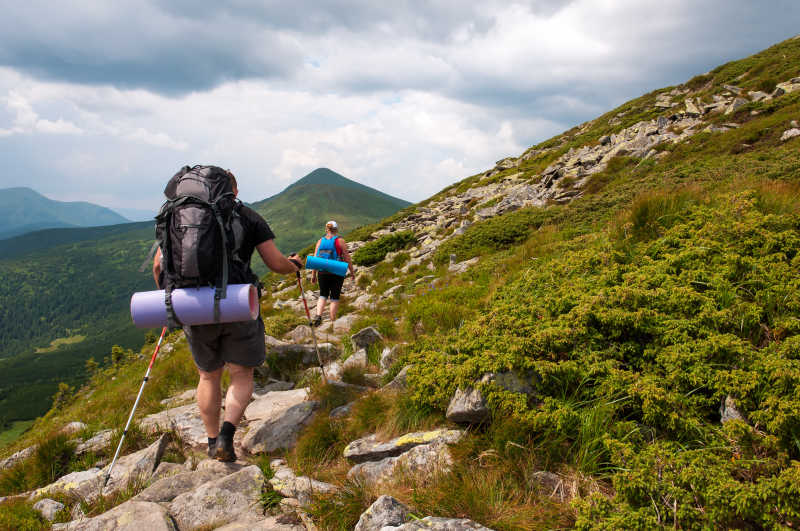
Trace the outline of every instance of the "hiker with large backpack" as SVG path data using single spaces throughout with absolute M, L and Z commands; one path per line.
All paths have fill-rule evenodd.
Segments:
M 317 303 L 316 316 L 312 325 L 319 326 L 322 322 L 322 317 L 326 300 L 330 300 L 329 311 L 330 320 L 335 321 L 340 301 L 341 291 L 345 277 L 329 272 L 312 270 L 312 282 L 319 282 L 319 298 Z M 347 262 L 350 275 L 354 277 L 353 265 L 344 239 L 338 236 L 338 224 L 332 220 L 326 223 L 326 234 L 318 240 L 313 256 L 334 260 L 339 260 Z
M 219 301 L 225 298 L 228 284 L 259 283 L 250 266 L 251 256 L 256 249 L 267 267 L 277 273 L 286 274 L 298 272 L 303 265 L 294 256 L 284 257 L 274 244 L 274 234 L 264 219 L 257 213 L 237 200 L 238 186 L 234 174 L 215 166 L 185 166 L 170 179 L 164 191 L 167 198 L 156 220 L 157 251 L 153 263 L 153 274 L 158 286 L 164 289 L 170 327 L 182 326 L 199 374 L 197 401 L 208 438 L 208 454 L 221 461 L 236 461 L 232 437 L 251 398 L 253 389 L 253 370 L 265 361 L 265 330 L 261 316 L 251 321 L 188 326 L 180 324 L 171 308 L 171 291 L 176 288 L 215 286 L 215 316 L 219 316 Z M 225 400 L 224 422 L 220 428 L 221 376 L 226 366 L 230 376 L 230 383 Z

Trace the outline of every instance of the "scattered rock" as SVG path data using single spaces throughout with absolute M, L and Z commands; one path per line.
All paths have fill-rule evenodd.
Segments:
M 740 97 L 736 97 L 731 103 L 728 107 L 725 112 L 726 116 L 731 114 L 743 106 L 749 103 L 746 99 Z
M 284 496 L 297 499 L 301 505 L 309 505 L 315 495 L 336 493 L 337 488 L 333 485 L 303 476 L 297 477 L 281 458 L 271 462 L 271 467 L 275 473 L 272 479 L 268 480 L 270 484 L 275 491 Z
M 1 461 L 0 462 L 0 470 L 10 468 L 31 456 L 36 450 L 39 447 L 35 445 L 30 447 L 25 448 L 13 454 L 9 457 Z
M 459 430 L 443 429 L 429 431 L 409 433 L 386 442 L 379 442 L 375 434 L 359 439 L 348 444 L 344 451 L 344 457 L 355 463 L 362 463 L 368 461 L 375 461 L 389 457 L 397 456 L 416 446 L 440 441 L 450 444 L 457 442 L 462 436 L 464 432 Z
M 184 472 L 160 479 L 148 487 L 133 498 L 134 500 L 161 503 L 170 502 L 183 493 L 189 492 L 197 488 L 201 485 L 229 474 L 211 470 L 197 470 L 192 472 Z
M 222 527 L 216 528 L 216 531 L 306 531 L 305 525 L 290 523 L 284 523 L 280 521 L 279 517 L 270 517 L 257 522 L 246 521 L 239 521 L 228 524 Z
M 277 412 L 252 424 L 242 441 L 242 447 L 252 454 L 264 452 L 272 452 L 279 449 L 290 449 L 294 447 L 300 430 L 310 421 L 314 411 L 318 406 L 320 402 L 312 401 L 306 401 Z
M 371 326 L 361 330 L 355 334 L 351 336 L 351 340 L 354 350 L 365 349 L 377 342 L 383 341 L 383 337 L 375 327 Z
M 164 399 L 159 402 L 163 405 L 172 407 L 186 402 L 194 400 L 196 396 L 196 389 L 192 388 L 194 389 L 189 389 L 175 396 Z
M 370 485 L 376 485 L 388 482 L 397 478 L 401 473 L 424 479 L 428 479 L 439 473 L 448 471 L 453 464 L 453 460 L 445 440 L 437 440 L 431 443 L 419 445 L 412 448 L 395 457 L 389 457 L 376 461 L 361 462 L 352 467 L 348 474 L 349 479 L 359 479 Z
M 69 423 L 61 429 L 61 433 L 68 435 L 73 435 L 78 433 L 86 429 L 88 427 L 84 422 L 74 421 Z
M 92 500 L 98 496 L 103 480 L 100 469 L 95 467 L 84 471 L 73 472 L 60 478 L 55 482 L 39 489 L 35 491 L 33 497 L 39 497 L 58 494 L 70 495 L 74 495 L 86 500 Z
M 367 353 L 364 348 L 360 348 L 345 360 L 342 365 L 343 369 L 356 368 L 364 368 L 368 365 Z
M 140 423 L 141 428 L 153 432 L 174 430 L 184 443 L 194 448 L 205 448 L 207 441 L 207 434 L 197 404 L 193 403 L 166 410 L 146 416 Z
M 736 401 L 732 396 L 728 395 L 720 406 L 719 410 L 721 418 L 720 421 L 723 424 L 733 420 L 747 421 L 746 419 L 736 406 Z
M 355 401 L 336 408 L 330 411 L 329 418 L 341 418 L 345 417 L 349 415 L 355 402 Z
M 178 525 L 179 529 L 191 529 L 210 525 L 219 526 L 235 521 L 256 522 L 264 519 L 259 500 L 265 478 L 258 466 L 252 465 L 224 477 L 205 483 L 193 490 L 179 495 L 169 504 L 169 511 Z M 138 529 L 148 529 L 141 525 Z
M 786 141 L 790 139 L 795 137 L 800 136 L 800 128 L 794 128 L 787 130 L 783 133 L 781 137 L 781 141 Z
M 448 267 L 448 271 L 458 274 L 466 272 L 471 266 L 478 262 L 479 258 L 475 256 L 474 258 L 464 261 L 458 263 L 452 264 Z
M 336 334 L 343 334 L 349 332 L 356 320 L 357 320 L 361 317 L 358 314 L 352 313 L 340 317 L 333 322 L 333 332 Z
M 162 461 L 158 466 L 152 476 L 150 481 L 156 481 L 160 479 L 184 472 L 186 469 L 185 465 L 183 465 L 176 463 Z
M 272 391 L 267 393 L 250 403 L 245 410 L 244 414 L 244 418 L 248 420 L 261 420 L 272 417 L 279 412 L 301 403 L 307 400 L 309 393 L 309 387 L 285 391 Z
M 99 452 L 108 447 L 111 443 L 113 432 L 110 428 L 99 432 L 86 441 L 79 443 L 76 447 L 75 452 L 78 456 L 88 452 Z
M 312 341 L 312 332 L 311 328 L 307 325 L 299 325 L 286 335 L 293 343 L 304 343 Z
M 567 499 L 567 492 L 563 480 L 556 474 L 546 471 L 537 471 L 532 474 L 531 481 L 543 494 L 563 502 Z
M 384 527 L 381 531 L 416 531 L 420 530 L 433 531 L 492 531 L 492 530 L 473 521 L 468 519 L 454 519 L 438 517 L 429 517 L 406 523 L 398 527 Z
M 407 376 L 410 369 L 412 365 L 407 365 L 403 367 L 403 368 L 391 382 L 383 387 L 383 389 L 388 390 L 394 390 L 399 391 L 405 389 L 407 385 Z
M 58 528 L 70 531 L 144 531 L 177 531 L 172 519 L 165 508 L 156 503 L 129 500 L 105 513 L 93 518 L 74 521 Z
M 367 294 L 362 294 L 353 301 L 352 306 L 358 309 L 373 309 L 375 306 L 372 295 Z
M 277 391 L 285 391 L 292 390 L 295 385 L 293 382 L 282 381 L 269 378 L 266 384 L 258 386 L 258 390 L 254 390 L 253 400 L 257 400 L 264 397 L 267 393 Z
M 40 500 L 33 505 L 33 509 L 39 512 L 46 520 L 51 521 L 55 519 L 57 513 L 63 509 L 66 505 L 48 498 Z
M 398 345 L 393 346 L 384 348 L 381 355 L 380 363 L 381 369 L 388 370 L 394 365 L 398 358 L 400 353 L 400 349 Z
M 405 522 L 410 512 L 409 508 L 391 496 L 381 495 L 360 517 L 353 531 L 379 531 L 385 526 L 400 526 Z
M 125 488 L 131 481 L 142 481 L 150 479 L 158 466 L 169 441 L 169 436 L 164 434 L 155 442 L 146 448 L 118 459 L 112 471 L 108 482 L 102 491 L 105 496 Z M 100 476 L 104 477 L 108 470 L 108 466 L 102 470 Z
M 446 413 L 446 418 L 451 421 L 461 423 L 468 423 L 472 424 L 482 422 L 489 417 L 489 410 L 486 402 L 481 392 L 476 388 L 469 387 L 465 390 L 458 388 L 449 404 Z
M 505 390 L 515 393 L 524 394 L 529 396 L 534 394 L 535 390 L 527 379 L 520 377 L 517 373 L 508 371 L 497 373 L 487 373 L 481 378 L 480 382 L 484 384 L 494 384 Z
M 304 345 L 288 343 L 276 339 L 266 335 L 267 352 L 275 355 L 281 360 L 291 364 L 307 366 L 318 364 L 317 355 L 313 345 Z M 322 343 L 318 345 L 320 356 L 324 362 L 334 359 L 338 356 L 338 349 L 331 343 Z

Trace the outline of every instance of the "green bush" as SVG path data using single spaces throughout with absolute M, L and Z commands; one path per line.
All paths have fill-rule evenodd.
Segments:
M 535 400 L 484 383 L 480 386 L 496 417 L 512 416 L 520 433 L 528 433 L 542 459 L 612 482 L 614 495 L 590 497 L 578 504 L 578 528 L 666 525 L 687 528 L 753 528 L 795 526 L 800 520 L 800 467 L 800 274 L 800 225 L 792 205 L 798 203 L 797 187 L 788 185 L 706 197 L 691 191 L 649 195 L 637 201 L 624 221 L 628 234 L 609 233 L 627 240 L 626 256 L 621 260 L 616 241 L 599 234 L 590 240 L 567 242 L 499 287 L 484 309 L 465 321 L 457 333 L 429 336 L 411 346 L 407 359 L 413 364 L 408 379 L 414 402 L 444 411 L 457 387 L 473 383 L 487 372 L 515 371 L 534 375 Z M 733 421 L 721 427 L 719 407 L 731 395 L 750 424 Z
M 412 231 L 401 231 L 388 234 L 366 244 L 353 253 L 352 259 L 355 264 L 365 266 L 369 266 L 377 263 L 383 260 L 387 253 L 403 249 L 417 240 Z
M 0 503 L 0 529 L 6 530 L 25 531 L 37 531 L 43 529 L 49 528 L 41 514 L 37 511 L 33 509 L 32 503 L 20 500 L 13 500 Z
M 539 208 L 532 208 L 517 211 L 497 216 L 470 226 L 463 234 L 449 239 L 439 247 L 434 256 L 434 263 L 439 264 L 447 263 L 451 254 L 455 254 L 459 261 L 495 251 L 507 249 L 526 240 L 532 232 L 544 224 L 552 221 L 556 212 L 554 208 L 543 209 Z

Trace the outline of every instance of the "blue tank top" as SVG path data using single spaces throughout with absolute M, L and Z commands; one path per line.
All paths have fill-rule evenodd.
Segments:
M 329 238 L 325 236 L 320 239 L 320 243 L 318 251 L 316 255 L 318 257 L 335 260 L 339 260 L 339 256 L 336 248 L 335 241 L 340 237 L 336 236 Z

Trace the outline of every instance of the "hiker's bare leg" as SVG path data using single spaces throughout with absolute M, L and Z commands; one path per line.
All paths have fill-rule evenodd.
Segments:
M 327 299 L 323 297 L 319 297 L 317 304 L 316 313 L 317 316 L 322 316 L 324 310 L 324 306 Z
M 223 367 L 215 371 L 209 372 L 198 370 L 200 378 L 198 383 L 196 397 L 202 420 L 206 429 L 207 435 L 210 439 L 218 436 L 220 424 L 220 414 L 221 392 L 220 384 Z
M 251 399 L 253 390 L 253 368 L 230 363 L 226 364 L 230 377 L 230 385 L 227 392 L 225 403 L 225 416 L 224 420 L 236 426 L 240 420 L 245 410 Z
M 337 312 L 339 305 L 339 300 L 331 300 L 329 306 L 329 312 L 331 321 L 335 321 Z

